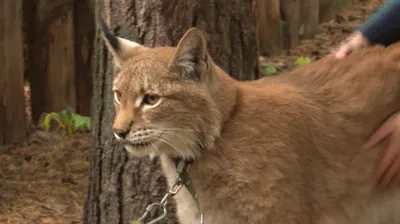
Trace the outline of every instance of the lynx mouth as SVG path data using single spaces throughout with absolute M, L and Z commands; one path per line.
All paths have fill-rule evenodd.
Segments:
M 132 155 L 136 156 L 137 157 L 142 157 L 148 155 L 153 152 L 153 148 L 155 147 L 153 141 L 139 142 L 133 142 L 125 141 L 123 144 L 126 151 Z
M 149 146 L 153 145 L 152 144 L 152 142 L 150 141 L 146 141 L 148 142 L 141 142 L 137 143 L 131 142 L 124 142 L 125 145 L 129 145 L 135 148 L 143 148 Z
M 118 141 L 122 144 L 126 146 L 128 146 L 136 148 L 140 148 L 150 146 L 152 145 L 154 141 L 152 139 L 140 140 L 135 140 L 133 141 L 125 139 L 117 138 L 117 142 Z

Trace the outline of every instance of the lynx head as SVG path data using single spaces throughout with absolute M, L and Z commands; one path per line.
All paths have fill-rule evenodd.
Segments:
M 103 26 L 103 37 L 108 48 L 114 58 L 119 71 L 114 78 L 113 87 L 114 101 L 116 112 L 113 128 L 115 138 L 123 144 L 129 153 L 139 157 L 147 155 L 152 156 L 163 154 L 173 157 L 194 158 L 201 155 L 202 151 L 213 146 L 215 139 L 220 134 L 221 122 L 221 113 L 218 109 L 212 93 L 218 84 L 212 59 L 208 56 L 205 38 L 201 32 L 195 28 L 190 29 L 182 38 L 176 48 L 166 47 L 150 48 L 112 34 Z

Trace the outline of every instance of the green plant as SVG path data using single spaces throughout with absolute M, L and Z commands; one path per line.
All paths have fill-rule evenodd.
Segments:
M 50 130 L 52 121 L 54 120 L 58 126 L 58 129 L 63 129 L 67 136 L 71 136 L 74 130 L 89 130 L 91 127 L 91 122 L 90 117 L 88 117 L 82 116 L 74 112 L 71 108 L 67 108 L 58 112 L 45 113 L 43 114 L 39 124 L 45 131 L 49 131 Z
M 267 65 L 265 69 L 265 73 L 268 75 L 271 75 L 277 73 L 278 71 L 276 67 L 272 65 Z
M 311 62 L 311 59 L 308 57 L 298 57 L 295 62 L 295 66 L 297 67 L 301 66 L 305 64 L 307 64 Z

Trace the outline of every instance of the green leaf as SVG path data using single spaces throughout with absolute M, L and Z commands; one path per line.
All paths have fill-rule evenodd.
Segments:
M 39 126 L 44 127 L 42 128 L 46 131 L 49 131 L 50 127 L 50 118 L 49 114 L 46 113 L 41 116 L 43 116 L 40 122 Z
M 311 62 L 311 59 L 308 57 L 298 57 L 295 62 L 295 66 L 299 67 L 300 66 L 305 65 L 303 64 L 307 64 Z
M 91 126 L 91 121 L 90 117 L 81 116 L 81 115 L 75 113 L 73 109 L 69 108 L 65 108 L 67 109 L 62 110 L 57 113 L 54 112 L 50 113 L 45 113 L 43 114 L 39 124 L 41 126 L 45 129 L 43 130 L 49 131 L 51 124 L 52 120 L 56 121 L 58 125 L 58 129 L 62 128 L 64 132 L 69 136 L 71 136 L 74 130 L 79 129 L 86 129 L 90 130 Z
M 63 124 L 61 116 L 59 114 L 52 112 L 53 113 L 48 113 L 44 114 L 41 124 L 42 125 L 45 131 L 49 131 L 52 119 L 53 120 L 55 120 L 60 127 L 65 128 L 65 125 Z
M 74 113 L 72 109 L 68 108 L 66 109 L 65 109 L 59 112 L 60 116 L 62 117 L 65 124 L 67 124 L 71 122 L 72 122 L 72 117 Z
M 267 67 L 265 69 L 265 73 L 268 74 L 273 74 L 278 72 L 276 67 L 272 65 L 267 65 Z
M 65 127 L 65 131 L 70 135 L 72 134 L 72 130 L 74 126 L 73 117 L 74 113 L 73 109 L 69 108 L 67 108 L 59 112 L 60 115 L 62 119 L 62 121 Z
M 88 117 L 82 116 L 78 114 L 74 114 L 73 119 L 74 123 L 74 127 L 75 129 L 79 129 L 83 130 L 84 129 L 88 129 L 88 131 L 91 127 L 91 121 L 90 117 Z

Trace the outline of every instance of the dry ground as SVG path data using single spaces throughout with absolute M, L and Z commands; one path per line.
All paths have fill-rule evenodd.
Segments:
M 91 136 L 87 133 L 77 133 L 73 138 L 65 139 L 58 133 L 48 133 L 40 131 L 34 131 L 27 143 L 0 148 L 0 224 L 64 224 L 81 223 L 81 218 L 88 181 L 89 156 L 91 143 Z M 327 54 L 351 33 L 383 0 L 371 0 L 366 3 L 343 12 L 333 20 L 321 26 L 321 33 L 311 40 L 305 40 L 295 49 L 289 52 L 284 52 L 279 56 L 262 58 L 261 66 L 268 64 L 273 64 L 282 72 L 293 68 L 295 59 L 300 56 L 307 56 L 315 60 Z M 27 101 L 29 102 L 29 87 L 26 88 Z M 27 113 L 31 114 L 28 106 Z

